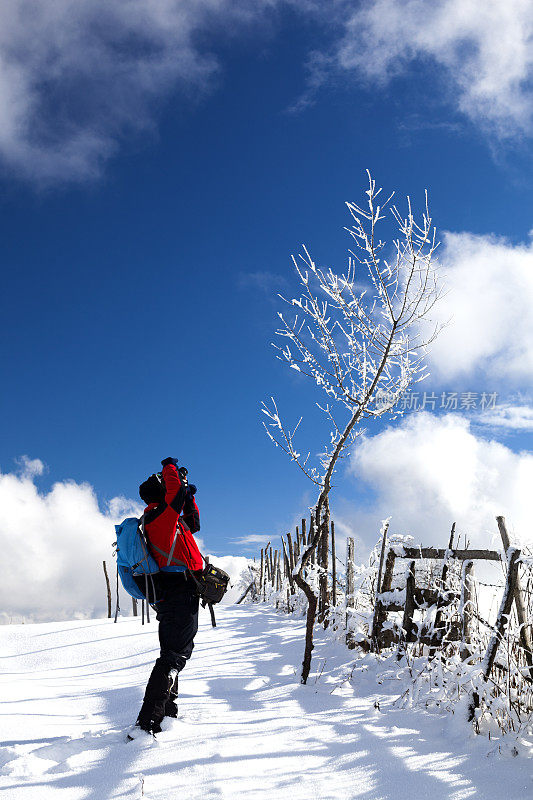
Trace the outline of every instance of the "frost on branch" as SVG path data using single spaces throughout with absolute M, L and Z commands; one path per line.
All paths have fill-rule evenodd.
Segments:
M 328 487 L 336 461 L 345 454 L 360 431 L 359 423 L 392 413 L 403 393 L 414 383 L 426 377 L 424 360 L 427 348 L 439 331 L 437 327 L 425 335 L 433 306 L 443 292 L 438 284 L 434 258 L 437 242 L 426 199 L 421 217 L 416 221 L 408 197 L 405 217 L 392 202 L 393 194 L 379 204 L 378 199 L 382 191 L 368 173 L 369 183 L 366 205 L 347 204 L 353 225 L 346 229 L 354 240 L 346 271 L 341 274 L 317 266 L 306 248 L 293 262 L 300 285 L 300 296 L 291 300 L 281 297 L 289 309 L 279 315 L 278 341 L 274 344 L 279 358 L 311 381 L 324 394 L 326 402 L 318 405 L 329 423 L 330 433 L 315 466 L 309 466 L 309 456 L 302 460 L 293 441 L 301 420 L 291 432 L 281 420 L 274 400 L 262 407 L 270 421 L 264 425 L 270 438 L 289 455 L 315 484 Z M 397 234 L 390 247 L 378 237 L 378 229 L 386 216 L 390 217 Z
M 310 480 L 319 485 L 319 475 L 316 469 L 312 467 L 308 468 L 307 464 L 310 454 L 309 452 L 306 457 L 302 462 L 300 453 L 295 448 L 293 442 L 294 438 L 302 419 L 301 417 L 292 431 L 283 426 L 280 419 L 276 403 L 273 397 L 271 399 L 272 406 L 271 410 L 265 403 L 262 403 L 262 412 L 269 418 L 270 422 L 263 422 L 267 434 L 276 447 L 281 447 L 291 460 L 296 462 Z M 271 432 L 268 428 L 274 428 L 276 435 Z

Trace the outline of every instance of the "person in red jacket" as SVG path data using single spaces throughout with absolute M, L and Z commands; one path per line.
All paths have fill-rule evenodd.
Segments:
M 130 738 L 135 738 L 135 729 L 153 733 L 159 733 L 164 716 L 177 717 L 177 676 L 191 656 L 198 627 L 198 615 L 199 601 L 194 580 L 189 573 L 202 570 L 203 560 L 193 536 L 200 528 L 199 511 L 195 499 L 196 487 L 188 484 L 187 471 L 184 467 L 178 468 L 178 459 L 166 458 L 161 462 L 163 469 L 161 475 L 153 475 L 140 486 L 139 493 L 145 503 L 144 524 L 151 551 L 160 568 L 156 582 L 155 607 L 159 624 L 160 655 L 155 663 L 148 681 L 142 706 Z

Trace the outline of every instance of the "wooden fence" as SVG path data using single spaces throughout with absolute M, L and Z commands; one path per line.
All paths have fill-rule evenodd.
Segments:
M 455 523 L 446 548 L 399 545 L 388 535 L 388 525 L 384 528 L 365 595 L 369 620 L 367 636 L 355 636 L 351 622 L 361 593 L 356 588 L 355 539 L 347 538 L 346 562 L 342 563 L 336 555 L 335 522 L 328 519 L 305 577 L 312 583 L 318 598 L 318 622 L 324 626 L 344 627 L 347 647 L 376 652 L 396 648 L 397 659 L 402 660 L 410 646 L 426 647 L 430 658 L 453 643 L 459 648 L 461 659 L 466 660 L 471 656 L 472 623 L 475 617 L 490 629 L 487 648 L 481 661 L 482 679 L 487 682 L 496 663 L 497 651 L 508 632 L 513 606 L 516 617 L 520 651 L 525 667 L 521 672 L 525 680 L 533 683 L 533 652 L 532 613 L 520 579 L 519 565 L 526 563 L 521 550 L 511 545 L 504 518 L 496 517 L 503 547 L 502 551 L 459 547 L 455 541 Z M 257 601 L 273 599 L 277 608 L 291 613 L 297 605 L 298 592 L 293 576 L 303 550 L 308 543 L 306 518 L 296 530 L 281 537 L 281 546 L 276 550 L 270 542 L 261 550 L 255 575 L 253 595 Z M 476 578 L 475 564 L 500 563 L 505 574 L 496 622 L 492 625 L 478 616 L 473 599 Z M 431 585 L 418 585 L 417 566 L 423 562 L 429 572 Z M 427 617 L 431 609 L 432 622 L 427 626 L 415 616 Z M 474 710 L 480 699 L 474 691 L 471 706 Z M 449 584 L 452 577 L 456 587 Z

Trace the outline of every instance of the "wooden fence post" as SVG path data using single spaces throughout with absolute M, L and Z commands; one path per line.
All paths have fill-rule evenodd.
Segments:
M 507 578 L 504 593 L 498 614 L 495 629 L 489 642 L 485 656 L 482 663 L 482 673 L 485 683 L 488 679 L 492 669 L 499 645 L 505 633 L 509 620 L 512 606 L 515 595 L 516 584 L 518 573 L 518 566 L 521 553 L 519 549 L 508 547 L 508 567 Z M 474 710 L 479 707 L 480 701 L 478 692 L 474 690 L 469 707 L 469 713 L 468 717 L 470 721 L 474 718 Z
M 382 573 L 387 542 L 387 534 L 389 525 L 388 521 L 384 527 L 381 546 L 379 564 L 377 575 L 376 582 L 374 589 L 374 602 L 381 591 Z
M 274 590 L 276 587 L 276 583 L 278 567 L 279 555 L 279 551 L 275 549 L 274 554 L 272 573 L 272 586 Z
M 120 610 L 119 599 L 119 575 L 118 568 L 117 566 L 116 577 L 116 604 L 114 622 L 116 623 L 118 618 L 118 614 Z
M 106 583 L 107 593 L 107 598 L 108 618 L 112 618 L 112 602 L 110 584 L 106 566 L 106 562 L 104 559 L 103 564 L 103 569 Z
M 354 608 L 355 600 L 355 572 L 354 568 L 355 564 L 355 549 L 353 537 L 348 537 L 347 542 L 346 569 L 346 589 L 345 593 L 346 613 L 346 625 L 347 629 L 346 638 L 346 643 L 349 649 L 353 649 L 355 645 L 352 632 L 348 626 L 351 616 L 349 610 Z
M 311 514 L 310 523 L 308 542 L 310 544 L 314 535 L 315 529 L 316 520 L 314 520 L 313 514 Z M 311 552 L 310 563 L 313 568 L 316 562 L 316 548 Z
M 337 601 L 336 580 L 336 554 L 335 533 L 335 529 L 334 522 L 332 519 L 331 524 L 331 538 L 332 560 L 332 605 L 335 610 Z
M 433 629 L 432 641 L 429 650 L 429 657 L 433 658 L 437 648 L 443 637 L 443 606 L 445 605 L 444 594 L 446 587 L 446 581 L 448 569 L 447 560 L 445 555 L 441 572 L 441 585 L 436 587 L 439 593 L 437 601 L 437 609 Z M 455 532 L 456 523 L 454 522 L 451 529 L 448 550 L 452 550 Z
M 532 630 L 527 618 L 526 605 L 520 582 L 520 578 L 518 568 L 516 578 L 514 593 L 514 598 L 518 621 L 520 627 L 519 632 L 520 642 L 525 654 L 526 661 L 528 668 L 528 680 L 533 681 L 533 649 Z M 496 517 L 505 552 L 507 552 L 510 546 L 510 540 L 503 515 Z
M 301 534 L 300 536 L 296 535 L 293 544 L 294 558 L 295 566 L 298 561 L 301 553 L 304 546 L 303 541 Z
M 383 593 L 391 591 L 393 574 L 396 555 L 392 547 L 388 551 L 385 563 L 385 568 L 379 594 L 378 595 L 375 603 L 374 614 L 370 636 L 372 651 L 379 652 L 382 645 L 382 631 L 386 616 L 385 608 L 380 596 Z
M 321 534 L 319 542 L 318 555 L 318 563 L 320 568 L 319 577 L 319 606 L 318 621 L 323 624 L 326 630 L 329 622 L 328 618 L 329 604 L 328 577 L 329 555 L 329 531 L 330 513 L 328 500 L 326 499 L 323 519 L 321 522 Z
M 132 597 L 132 604 L 133 616 L 136 617 L 138 616 L 138 602 L 136 598 Z
M 270 579 L 270 570 L 269 572 L 270 567 L 269 562 L 268 549 L 270 546 L 270 540 L 264 549 L 264 560 L 263 583 L 263 601 L 267 600 L 266 599 L 266 589 L 267 583 Z
M 265 551 L 265 557 L 266 575 L 266 579 L 265 583 L 270 583 L 271 579 L 270 551 L 267 548 Z
M 284 561 L 286 574 L 291 591 L 293 588 L 293 582 L 292 569 L 291 565 L 290 550 L 288 554 L 284 539 L 282 539 L 283 552 L 284 556 Z M 287 537 L 288 541 L 290 535 L 288 532 Z
M 404 612 L 402 624 L 402 630 L 400 636 L 400 641 L 397 654 L 398 662 L 405 655 L 407 644 L 412 639 L 413 619 L 415 608 L 415 562 L 411 561 L 409 565 L 406 583 L 406 594 Z
M 471 625 L 473 616 L 472 611 L 472 592 L 473 560 L 463 562 L 460 606 L 462 615 L 462 641 L 460 651 L 460 656 L 462 660 L 466 660 L 470 655 L 471 633 Z
M 289 531 L 287 534 L 287 539 L 289 554 L 289 572 L 290 592 L 294 595 L 296 590 L 294 584 L 293 572 L 296 564 L 295 559 L 292 538 Z

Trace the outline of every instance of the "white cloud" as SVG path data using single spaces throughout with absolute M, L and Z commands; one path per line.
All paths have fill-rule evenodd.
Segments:
M 256 545 L 265 545 L 269 542 L 272 537 L 269 535 L 252 534 L 230 540 L 234 543 L 243 546 L 247 549 L 253 550 L 257 550 Z
M 116 151 L 121 139 L 129 133 L 150 128 L 153 124 L 155 104 L 177 87 L 195 94 L 204 89 L 218 68 L 217 60 L 199 43 L 202 34 L 215 30 L 218 35 L 230 37 L 264 16 L 265 12 L 281 4 L 281 0 L 82 0 L 4 0 L 0 6 L 0 156 L 5 164 L 27 178 L 40 182 L 80 180 L 98 177 L 106 160 Z M 293 4 L 305 9 L 313 5 L 305 0 L 292 0 Z
M 342 69 L 354 70 L 372 81 L 385 82 L 401 72 L 418 57 L 429 59 L 445 70 L 451 81 L 449 94 L 460 110 L 474 121 L 504 137 L 523 131 L 530 132 L 533 119 L 533 16 L 530 0 L 435 0 L 429 3 L 425 0 L 367 0 L 351 13 L 345 25 L 345 34 L 337 48 L 335 62 Z
M 106 560 L 111 580 L 114 576 L 115 564 L 112 555 L 112 544 L 114 540 L 114 523 L 141 509 L 135 501 L 114 497 L 106 514 L 100 511 L 96 496 L 91 486 L 68 481 L 57 483 L 47 492 L 40 492 L 34 481 L 42 471 L 42 461 L 25 459 L 28 467 L 21 475 L 0 473 L 0 545 L 5 565 L 0 590 L 0 607 L 2 621 L 20 621 L 21 617 L 38 621 L 83 616 L 103 616 L 106 612 L 106 600 L 102 561 Z
M 504 381 L 520 387 L 523 383 L 529 389 L 533 369 L 533 243 L 514 245 L 502 238 L 461 233 L 445 233 L 443 241 L 443 249 L 440 253 L 443 277 L 448 293 L 435 307 L 434 320 L 442 322 L 451 321 L 431 347 L 429 358 L 431 372 L 446 380 L 476 374 L 486 376 L 493 384 L 481 387 L 487 391 L 494 391 L 493 387 Z
M 441 418 L 422 411 L 405 418 L 400 424 L 372 437 L 364 437 L 351 458 L 351 469 L 356 478 L 370 485 L 377 495 L 374 507 L 354 514 L 349 524 L 363 536 L 368 546 L 373 546 L 382 519 L 392 515 L 391 532 L 413 535 L 418 543 L 446 545 L 452 521 L 456 521 L 458 533 L 466 534 L 472 546 L 487 547 L 500 544 L 495 518 L 496 514 L 505 516 L 517 540 L 533 545 L 533 532 L 530 521 L 529 496 L 533 478 L 533 454 L 515 452 L 498 442 L 478 437 L 471 430 L 470 422 L 459 414 L 450 414 Z
M 45 464 L 39 459 L 30 459 L 28 456 L 24 455 L 17 460 L 22 475 L 26 478 L 33 478 L 42 475 L 45 471 Z
M 40 459 L 19 458 L 23 470 L 17 474 L 0 472 L 0 548 L 6 565 L 0 587 L 0 623 L 27 621 L 45 621 L 61 619 L 102 617 L 107 615 L 106 590 L 102 562 L 106 561 L 112 589 L 114 609 L 116 564 L 113 557 L 114 525 L 126 517 L 143 513 L 138 501 L 116 496 L 108 504 L 106 511 L 100 511 L 94 489 L 87 483 L 78 484 L 73 481 L 58 482 L 47 492 L 40 492 L 34 481 L 45 469 Z M 233 589 L 227 593 L 226 602 L 234 602 L 240 593 L 239 579 L 249 560 L 241 556 L 214 556 L 213 562 L 229 573 Z M 130 596 L 120 587 L 120 601 L 123 613 L 131 613 Z M 200 551 L 206 552 L 204 541 L 195 535 Z
M 495 406 L 495 408 L 480 415 L 477 421 L 482 424 L 492 427 L 499 428 L 505 428 L 516 431 L 533 431 L 533 407 L 529 405 L 525 405 L 511 404 L 507 403 L 500 406 Z

